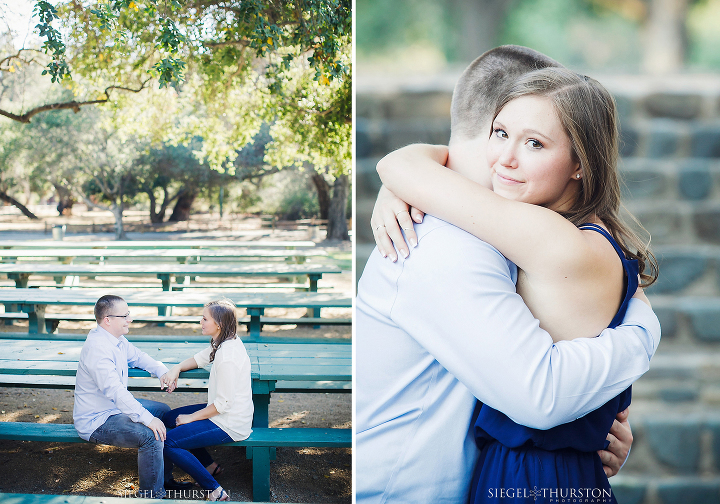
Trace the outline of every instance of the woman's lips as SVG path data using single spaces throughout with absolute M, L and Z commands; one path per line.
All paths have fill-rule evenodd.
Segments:
M 503 175 L 497 172 L 495 172 L 496 175 L 500 182 L 501 182 L 507 185 L 517 185 L 522 183 L 522 182 L 510 177 L 506 176 Z

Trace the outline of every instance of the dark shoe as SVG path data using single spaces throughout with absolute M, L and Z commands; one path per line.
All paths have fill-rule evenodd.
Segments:
M 190 482 L 179 482 L 174 479 L 170 479 L 164 483 L 164 488 L 167 490 L 175 490 L 179 491 L 184 490 L 190 490 L 194 488 L 194 483 Z

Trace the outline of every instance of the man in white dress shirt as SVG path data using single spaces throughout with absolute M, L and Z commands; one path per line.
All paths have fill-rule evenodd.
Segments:
M 94 311 L 98 326 L 90 331 L 81 351 L 76 378 L 73 418 L 76 430 L 81 438 L 96 443 L 123 447 L 138 448 L 139 495 L 151 498 L 161 498 L 165 497 L 163 451 L 166 430 L 161 418 L 171 409 L 166 404 L 144 399 L 135 399 L 127 389 L 129 367 L 143 369 L 160 378 L 161 387 L 167 386 L 165 375 L 168 371 L 166 366 L 135 347 L 123 336 L 129 332 L 130 314 L 127 303 L 119 296 L 107 295 L 100 298 L 96 303 Z
M 478 453 L 471 429 L 476 398 L 530 428 L 547 429 L 573 420 L 597 408 L 621 392 L 646 371 L 659 342 L 660 326 L 652 310 L 640 299 L 632 299 L 621 327 L 605 331 L 597 338 L 584 338 L 556 343 L 540 326 L 515 290 L 518 268 L 491 246 L 460 229 L 428 215 L 416 228 L 417 248 L 393 262 L 373 251 L 359 283 L 355 317 L 356 477 L 356 502 L 466 503 Z M 467 68 L 453 94 L 449 167 L 480 183 L 489 176 L 484 154 L 489 130 L 489 113 L 502 87 L 529 70 L 559 64 L 534 51 L 510 45 L 486 53 Z M 407 214 L 403 214 L 404 228 L 412 225 Z M 627 454 L 628 445 L 616 452 Z M 625 457 L 621 454 L 613 473 Z

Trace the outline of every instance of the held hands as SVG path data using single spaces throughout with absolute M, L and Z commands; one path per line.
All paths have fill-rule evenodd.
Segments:
M 148 426 L 154 433 L 156 440 L 160 440 L 165 441 L 166 437 L 166 430 L 165 426 L 161 420 L 157 418 L 153 418 L 153 419 Z
M 399 253 L 404 257 L 409 256 L 409 247 L 402 235 L 402 231 L 412 247 L 417 246 L 417 236 L 414 230 L 414 222 L 421 223 L 425 214 L 418 209 L 409 207 L 406 203 L 398 198 L 383 185 L 380 190 L 372 213 L 371 222 L 374 237 L 379 250 L 383 257 L 389 257 L 394 262 L 398 259 L 393 244 L 397 247 Z
M 169 371 L 160 378 L 161 391 L 167 388 L 167 392 L 170 393 L 174 391 L 177 387 L 177 381 L 179 376 L 180 370 L 179 366 L 177 364 Z
M 629 407 L 618 414 L 606 438 L 610 443 L 607 450 L 601 450 L 597 452 L 599 455 L 603 464 L 603 468 L 608 478 L 617 474 L 627 458 L 633 441 L 633 437 L 628 420 L 629 412 Z

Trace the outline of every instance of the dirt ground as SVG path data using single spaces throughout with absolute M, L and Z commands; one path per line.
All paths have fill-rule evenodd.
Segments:
M 22 442 L 0 440 L 0 492 L 92 495 L 97 496 L 129 496 L 138 486 L 136 450 L 86 444 Z M 271 502 L 318 502 L 351 503 L 352 458 L 350 449 L 278 448 L 276 460 L 271 463 Z M 271 427 L 301 427 L 350 428 L 352 418 L 351 393 L 276 394 L 272 396 L 269 410 Z M 16 421 L 50 423 L 72 423 L 73 391 L 60 389 L 0 388 L 0 421 Z M 210 448 L 210 453 L 226 471 L 216 479 L 229 493 L 232 501 L 252 501 L 252 461 L 246 460 L 244 448 Z M 322 338 L 351 338 L 350 327 L 297 328 L 293 326 L 265 326 L 264 332 L 273 332 L 273 336 L 296 336 Z M 206 402 L 207 394 L 195 393 L 134 392 L 136 396 L 165 402 L 172 407 Z M 183 324 L 160 328 L 150 324 L 133 324 L 128 339 L 132 341 L 132 334 L 199 334 L 199 325 Z M 351 295 L 351 272 L 345 271 L 339 275 L 326 275 L 319 285 Z M 94 323 L 61 323 L 59 331 L 65 333 L 87 333 Z M 349 318 L 350 310 L 338 309 L 323 311 L 323 316 Z M 350 255 L 350 244 L 327 246 L 328 252 Z M 0 326 L 0 331 L 24 331 L 28 325 L 16 322 L 13 326 Z M 268 311 L 265 315 L 286 316 L 302 315 L 290 310 Z M 185 481 L 193 480 L 176 467 L 175 479 Z M 199 315 L 200 310 L 174 311 L 178 315 Z M 81 313 L 89 312 L 87 308 L 77 307 L 67 311 Z M 18 237 L 5 236 L 0 226 L 0 240 Z M 276 235 L 270 239 L 284 239 Z

